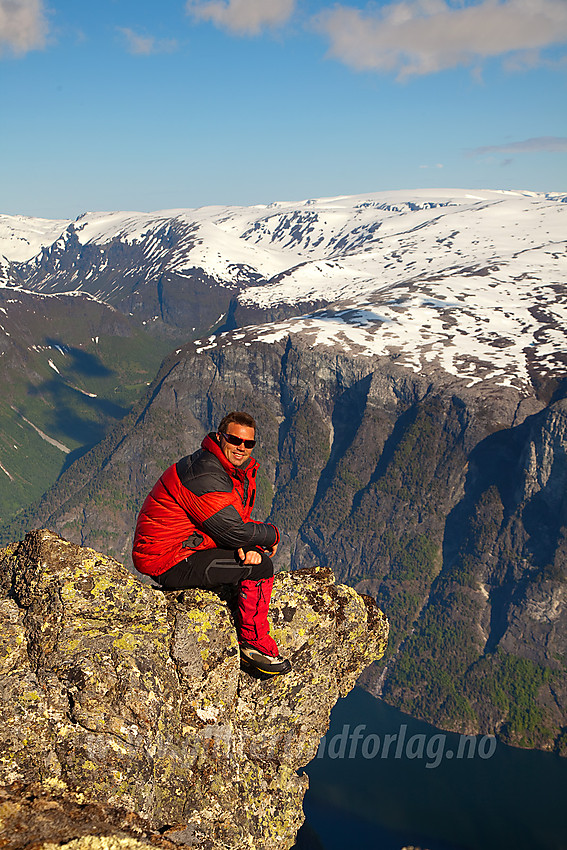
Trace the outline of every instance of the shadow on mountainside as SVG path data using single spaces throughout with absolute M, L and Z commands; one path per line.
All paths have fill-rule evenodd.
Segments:
M 63 341 L 50 338 L 45 338 L 45 345 L 58 350 L 71 358 L 71 369 L 80 374 L 91 377 L 107 377 L 113 374 L 115 370 L 112 370 L 103 364 L 100 358 L 93 354 L 76 347 L 66 345 Z

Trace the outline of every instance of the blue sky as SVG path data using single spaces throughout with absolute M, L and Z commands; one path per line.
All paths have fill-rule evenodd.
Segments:
M 249 204 L 386 190 L 434 187 L 527 189 L 544 191 L 567 190 L 567 0 L 407 0 L 325 3 L 312 0 L 147 0 L 0 0 L 0 213 L 72 219 L 86 210 L 151 210 L 219 204 Z

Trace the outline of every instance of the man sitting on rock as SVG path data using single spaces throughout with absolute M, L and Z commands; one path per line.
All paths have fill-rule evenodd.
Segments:
M 275 641 L 270 637 L 267 616 L 273 582 L 274 570 L 271 558 L 277 553 L 279 530 L 271 523 L 251 521 L 250 517 L 255 498 L 258 463 L 250 454 L 255 444 L 255 419 L 243 412 L 231 412 L 222 419 L 217 432 L 206 436 L 197 452 L 180 460 L 165 471 L 146 498 L 138 517 L 133 547 L 133 561 L 138 571 L 152 577 L 165 589 L 175 589 L 240 584 L 237 625 L 242 661 L 266 674 L 289 673 L 290 661 L 281 657 Z

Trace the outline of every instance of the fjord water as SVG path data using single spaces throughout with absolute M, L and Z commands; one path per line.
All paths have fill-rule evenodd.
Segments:
M 311 783 L 303 804 L 307 819 L 318 835 L 325 850 L 343 850 L 348 846 L 363 850 L 397 850 L 409 844 L 432 850 L 567 850 L 567 759 L 550 753 L 510 747 L 481 734 L 469 743 L 454 733 L 446 733 L 401 713 L 357 687 L 336 705 L 331 716 L 331 725 L 315 759 L 305 768 Z

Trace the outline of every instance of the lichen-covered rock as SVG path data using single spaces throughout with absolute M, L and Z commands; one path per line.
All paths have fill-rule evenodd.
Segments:
M 295 772 L 314 757 L 336 699 L 350 691 L 363 668 L 384 653 L 388 624 L 371 599 L 335 583 L 331 570 L 318 568 L 277 575 L 270 614 L 273 635 L 293 664 L 292 674 L 265 680 L 241 671 L 229 595 L 198 589 L 168 594 L 139 582 L 121 564 L 90 549 L 80 548 L 47 531 L 32 532 L 14 550 L 5 552 L 0 571 L 0 690 L 3 718 L 0 730 L 0 783 L 5 790 L 57 783 L 59 798 L 79 793 L 87 805 L 103 804 L 115 810 L 134 812 L 148 825 L 145 834 L 124 830 L 123 834 L 155 843 L 157 829 L 164 840 L 199 848 L 289 848 L 303 819 L 301 804 L 308 779 Z M 17 816 L 0 807 L 0 846 L 17 849 L 25 844 L 2 844 Z M 69 840 L 74 836 L 38 835 L 35 840 Z
M 72 792 L 64 782 L 53 779 L 25 786 L 21 783 L 14 783 L 8 787 L 0 788 L 0 847 L 4 850 L 62 850 L 142 850 L 159 847 L 163 850 L 177 850 L 177 846 L 149 827 L 148 823 L 134 813 L 88 800 L 86 795 L 80 792 Z

